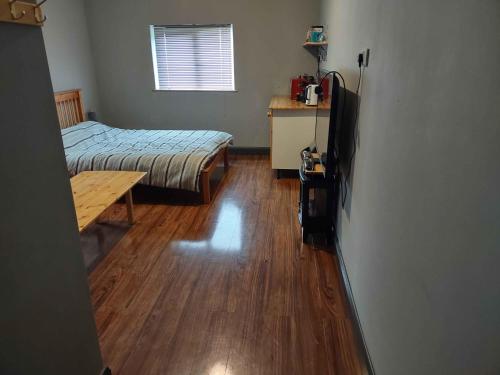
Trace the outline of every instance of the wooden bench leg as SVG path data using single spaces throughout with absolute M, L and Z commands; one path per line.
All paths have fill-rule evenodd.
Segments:
M 128 221 L 130 225 L 133 225 L 135 221 L 134 218 L 134 209 L 133 204 L 132 189 L 130 189 L 125 195 L 125 197 L 127 208 Z

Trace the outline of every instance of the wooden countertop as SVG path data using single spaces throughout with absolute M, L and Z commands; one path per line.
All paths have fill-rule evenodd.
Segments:
M 317 106 L 308 106 L 304 103 L 293 100 L 290 99 L 290 96 L 273 96 L 270 103 L 269 108 L 271 110 L 316 110 Z M 330 110 L 330 101 L 329 97 L 326 101 L 320 102 L 318 108 L 322 110 Z

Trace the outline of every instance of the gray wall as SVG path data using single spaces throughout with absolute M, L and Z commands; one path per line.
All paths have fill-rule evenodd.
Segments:
M 365 336 L 377 373 L 385 375 L 438 374 L 500 374 L 500 167 L 500 76 L 498 72 L 500 57 L 500 4 L 499 0 L 463 1 L 401 0 L 323 0 L 323 20 L 329 27 L 331 47 L 327 68 L 336 68 L 347 76 L 349 90 L 355 90 L 357 51 L 367 47 L 372 49 L 371 62 L 365 73 L 359 127 L 359 149 L 356 157 L 348 204 L 341 216 L 340 242 Z
M 91 110 L 99 112 L 100 108 L 98 90 L 94 67 L 93 57 L 87 25 L 87 19 L 84 6 L 84 0 L 51 0 L 44 4 L 44 11 L 47 16 L 48 20 L 43 28 L 43 34 L 45 42 L 52 82 L 55 91 L 61 91 L 78 88 L 83 89 L 84 104 L 87 112 Z
M 0 23 L 0 122 L 2 129 L 2 144 L 0 148 L 1 202 L 0 229 L 0 294 L 1 298 L 0 319 L 0 374 L 31 374 L 44 375 L 65 374 L 98 375 L 102 366 L 91 306 L 68 176 L 41 31 L 37 27 Z
M 270 98 L 274 94 L 288 94 L 290 77 L 299 73 L 315 71 L 315 59 L 302 46 L 307 28 L 319 20 L 319 0 L 308 1 L 298 0 L 256 0 L 252 1 L 218 0 L 176 0 L 170 1 L 152 0 L 142 4 L 131 0 L 88 0 L 89 27 L 96 60 L 100 92 L 103 120 L 114 126 L 132 128 L 198 129 L 205 128 L 226 131 L 234 134 L 236 146 L 267 146 L 269 134 L 266 113 Z M 148 24 L 185 24 L 189 23 L 233 23 L 235 42 L 235 73 L 237 93 L 167 92 L 153 93 L 154 81 Z

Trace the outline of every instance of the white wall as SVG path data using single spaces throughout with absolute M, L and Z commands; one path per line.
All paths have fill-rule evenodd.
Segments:
M 98 89 L 94 67 L 93 56 L 87 25 L 87 19 L 83 0 L 49 0 L 44 5 L 44 11 L 48 20 L 43 28 L 43 32 L 53 86 L 55 91 L 61 91 L 78 88 L 82 89 L 86 112 L 93 111 L 99 112 L 100 107 Z
M 88 0 L 89 26 L 100 86 L 103 120 L 114 126 L 130 128 L 201 129 L 210 129 L 226 131 L 234 134 L 236 146 L 268 146 L 269 136 L 267 109 L 272 94 L 289 94 L 289 82 L 291 77 L 300 73 L 315 71 L 315 59 L 302 47 L 308 27 L 318 22 L 319 0 L 255 0 L 251 1 L 233 0 L 153 0 L 143 3 L 130 0 Z M 218 23 L 234 23 L 236 93 L 176 92 L 154 92 L 154 79 L 148 26 L 152 24 L 188 24 L 193 23 L 205 24 Z
M 377 373 L 385 375 L 438 374 L 500 374 L 500 182 L 500 76 L 498 69 L 500 58 L 500 4 L 498 0 L 462 1 L 402 0 L 323 0 L 322 15 L 330 36 L 329 59 L 325 67 L 339 69 L 347 78 L 349 90 L 355 90 L 357 72 L 356 55 L 363 48 L 371 48 L 371 62 L 365 73 L 359 125 L 359 141 L 347 207 L 341 214 L 340 241 L 365 337 Z
M 69 179 L 51 85 L 41 30 L 32 26 L 0 23 L 0 122 L 2 129 L 2 146 L 0 150 L 1 199 L 0 232 L 0 374 L 19 375 L 23 374 L 53 375 L 57 374 L 96 375 L 101 371 L 102 365 L 84 265 L 80 248 L 80 243 Z

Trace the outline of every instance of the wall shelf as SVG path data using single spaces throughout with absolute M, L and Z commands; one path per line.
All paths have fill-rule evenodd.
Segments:
M 328 42 L 306 42 L 302 45 L 307 48 L 308 47 L 325 47 L 325 49 L 328 45 Z
M 325 61 L 327 56 L 328 44 L 327 40 L 323 42 L 305 42 L 302 46 L 306 49 L 317 58 L 323 61 Z

